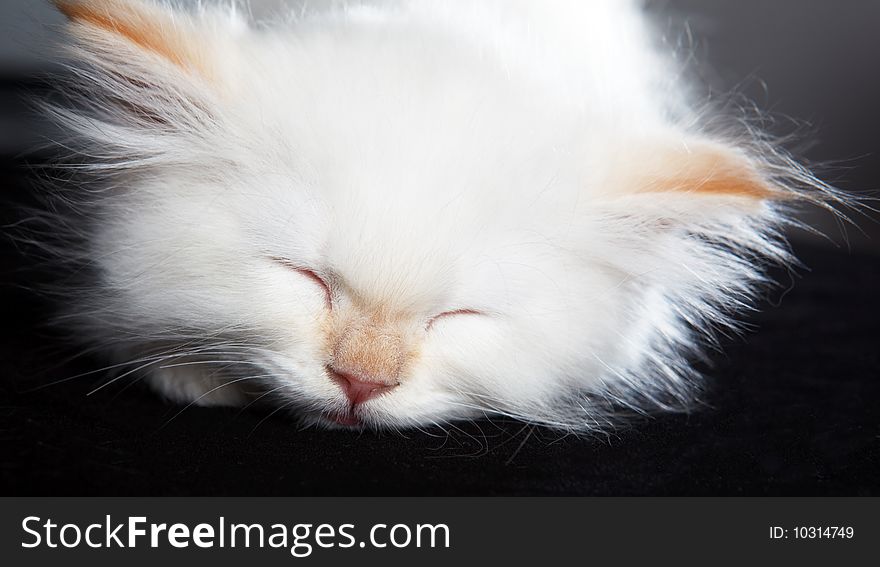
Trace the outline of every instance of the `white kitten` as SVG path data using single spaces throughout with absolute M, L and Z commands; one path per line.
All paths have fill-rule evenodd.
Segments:
M 50 111 L 71 133 L 72 160 L 84 177 L 61 191 L 71 208 L 56 221 L 70 229 L 65 254 L 88 278 L 68 292 L 67 325 L 129 369 L 120 376 L 144 375 L 157 390 L 178 402 L 209 405 L 272 401 L 314 423 L 403 428 L 495 413 L 577 432 L 600 428 L 622 411 L 686 408 L 698 380 L 688 361 L 717 328 L 731 325 L 730 314 L 751 301 L 768 262 L 791 260 L 776 230 L 787 221 L 780 204 L 837 197 L 758 134 L 717 127 L 717 116 L 692 102 L 671 54 L 664 53 L 636 2 L 617 0 L 439 0 L 326 2 L 256 30 L 229 7 L 189 10 L 134 0 L 55 0 L 70 22 L 76 77 L 66 91 L 78 104 Z

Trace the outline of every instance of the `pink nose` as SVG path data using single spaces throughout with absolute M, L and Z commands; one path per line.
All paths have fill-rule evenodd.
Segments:
M 386 393 L 394 388 L 399 384 L 395 383 L 390 384 L 386 383 L 368 381 L 351 373 L 337 371 L 328 366 L 327 371 L 331 378 L 340 386 L 352 405 L 359 405 L 371 399 Z

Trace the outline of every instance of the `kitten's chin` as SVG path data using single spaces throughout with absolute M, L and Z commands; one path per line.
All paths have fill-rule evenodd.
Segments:
M 311 410 L 300 413 L 300 417 L 307 425 L 334 430 L 345 430 L 362 429 L 368 427 L 377 427 L 382 428 L 381 420 L 377 421 L 375 417 L 369 417 L 358 407 L 329 405 L 322 410 Z
M 402 428 L 438 426 L 442 423 L 461 420 L 469 420 L 485 417 L 485 413 L 475 412 L 439 412 L 428 415 L 389 413 L 365 406 L 358 406 L 344 409 L 335 408 L 321 412 L 309 413 L 305 415 L 306 422 L 314 426 L 335 430 L 391 430 L 398 431 Z
M 347 411 L 345 412 L 333 412 L 321 417 L 333 426 L 338 426 L 346 428 L 355 427 L 360 427 L 363 423 L 360 417 L 354 412 Z
M 321 413 L 315 418 L 318 424 L 331 429 L 362 429 L 366 428 L 381 429 L 388 428 L 393 422 L 393 420 L 387 420 L 368 413 L 357 407 L 340 410 L 336 409 Z
M 353 430 L 372 429 L 376 430 L 395 429 L 402 425 L 400 420 L 394 416 L 377 414 L 376 412 L 364 407 L 351 407 L 342 409 L 336 408 L 318 413 L 309 414 L 306 419 L 314 425 L 335 430 Z M 407 420 L 412 425 L 415 420 Z

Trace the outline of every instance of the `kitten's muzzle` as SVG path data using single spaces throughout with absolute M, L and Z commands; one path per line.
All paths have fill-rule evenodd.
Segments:
M 398 386 L 399 382 L 388 383 L 372 381 L 348 372 L 340 372 L 328 365 L 327 372 L 331 379 L 339 385 L 353 407 L 372 399 L 387 393 Z

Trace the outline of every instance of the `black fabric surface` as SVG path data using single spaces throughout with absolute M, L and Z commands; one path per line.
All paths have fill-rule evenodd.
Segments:
M 250 411 L 192 408 L 182 411 L 135 385 L 118 385 L 87 396 L 103 379 L 89 375 L 34 391 L 34 387 L 89 371 L 102 363 L 84 356 L 67 362 L 67 352 L 40 326 L 48 307 L 18 285 L 29 283 L 20 254 L 7 243 L 2 251 L 4 284 L 0 288 L 0 484 L 3 495 L 731 495 L 880 495 L 880 358 L 877 284 L 880 280 L 880 257 L 809 247 L 797 251 L 811 271 L 802 270 L 791 289 L 779 289 L 750 319 L 755 329 L 744 337 L 725 341 L 723 353 L 713 355 L 705 406 L 687 415 L 661 415 L 638 420 L 626 428 L 589 438 L 575 438 L 509 421 L 482 421 L 439 430 L 398 434 L 300 429 L 293 419 Z M 2 181 L 6 196 L 28 192 L 24 177 L 7 166 Z

